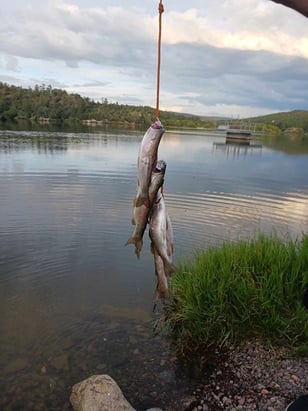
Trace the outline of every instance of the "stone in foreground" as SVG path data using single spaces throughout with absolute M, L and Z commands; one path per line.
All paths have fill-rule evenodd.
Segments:
M 109 375 L 94 375 L 83 381 L 74 385 L 71 392 L 70 401 L 75 411 L 136 411 L 125 398 L 121 390 L 115 381 Z

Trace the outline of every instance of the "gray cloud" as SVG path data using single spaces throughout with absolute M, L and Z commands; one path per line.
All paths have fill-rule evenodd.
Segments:
M 27 7 L 12 11 L 3 11 L 0 33 L 0 50 L 6 57 L 2 59 L 3 72 L 0 79 L 14 84 L 29 85 L 45 83 L 97 99 L 106 96 L 109 100 L 132 104 L 153 104 L 156 84 L 157 52 L 156 48 L 157 30 L 156 10 L 147 14 L 145 4 L 150 8 L 152 2 L 148 0 L 141 6 L 139 1 L 132 1 L 129 8 L 106 6 L 115 3 L 108 0 L 104 7 L 93 7 L 96 1 L 92 0 L 92 8 L 77 0 L 81 7 L 61 1 L 50 2 L 48 10 L 44 8 Z M 258 39 L 258 29 L 262 34 L 263 44 L 266 39 L 258 24 L 258 18 L 272 28 L 269 34 L 278 33 L 265 3 L 257 0 L 248 0 L 257 7 L 255 16 L 248 24 L 245 20 L 246 11 L 239 11 L 230 17 L 228 2 L 222 1 L 221 9 L 224 20 L 217 19 L 217 27 L 211 23 L 204 10 L 198 15 L 196 9 L 179 16 L 186 23 L 185 30 L 192 29 L 194 37 L 200 34 L 200 39 L 183 42 L 178 40 L 181 28 L 175 26 L 169 37 L 163 39 L 161 85 L 162 89 L 161 100 L 168 107 L 174 106 L 183 111 L 191 110 L 204 114 L 215 106 L 246 107 L 276 111 L 298 108 L 308 109 L 307 58 L 259 50 L 244 50 L 213 45 L 219 37 L 221 27 L 239 20 L 244 27 L 253 27 L 252 40 Z M 211 40 L 208 44 L 202 40 L 204 35 L 203 28 L 208 25 Z M 217 4 L 210 0 L 207 4 L 209 14 L 217 11 Z M 286 24 L 285 14 L 278 13 L 276 24 Z M 203 1 L 193 0 L 195 7 L 203 8 Z M 296 26 L 291 24 L 290 36 L 296 36 Z M 302 26 L 299 32 L 303 39 L 305 31 Z M 15 71 L 15 76 L 9 76 L 8 70 Z M 182 4 L 177 10 L 186 9 Z M 197 24 L 193 28 L 194 18 Z
M 308 93 L 308 79 L 304 74 L 307 69 L 307 60 L 303 58 L 284 56 L 266 52 L 250 52 L 226 49 L 219 49 L 208 46 L 175 45 L 165 47 L 164 58 L 164 69 L 162 75 L 164 88 L 173 93 L 179 92 L 186 93 L 193 91 L 198 95 L 193 98 L 201 104 L 214 104 L 218 101 L 222 104 L 234 104 L 245 105 L 249 104 L 258 107 L 267 107 L 282 110 L 290 108 L 290 101 L 298 107 L 308 109 L 308 102 L 306 97 Z
M 55 7 L 48 13 L 39 12 L 33 9 L 27 9 L 17 12 L 14 17 L 14 32 L 11 36 L 12 22 L 10 18 L 3 18 L 0 30 L 1 51 L 9 54 L 26 58 L 53 60 L 64 60 L 69 67 L 78 68 L 78 62 L 83 61 L 119 66 L 129 63 L 131 65 L 142 56 L 149 57 L 148 36 L 140 36 L 140 23 L 137 15 L 120 9 L 111 13 L 102 9 L 85 9 L 75 13 L 63 7 L 59 8 Z

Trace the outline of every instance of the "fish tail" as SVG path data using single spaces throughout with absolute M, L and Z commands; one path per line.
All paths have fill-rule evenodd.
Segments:
M 128 241 L 124 244 L 126 245 L 130 244 L 134 244 L 135 246 L 135 252 L 138 258 L 140 257 L 140 253 L 142 249 L 143 244 L 143 240 L 138 237 L 134 236 L 133 236 L 128 239 Z
M 170 303 L 173 301 L 173 297 L 171 293 L 168 288 L 164 287 L 162 288 L 158 283 L 153 297 L 153 313 L 155 313 L 158 306 L 159 310 L 159 311 L 164 309 L 165 305 Z
M 154 298 L 154 302 L 156 306 L 156 302 L 160 299 L 170 299 L 170 293 L 167 287 L 162 289 L 161 287 L 157 287 L 155 291 Z
M 141 245 L 140 247 L 138 244 L 136 244 L 135 249 L 135 253 L 138 259 L 140 258 L 140 253 L 142 248 L 142 244 Z M 142 242 L 141 240 L 141 244 Z

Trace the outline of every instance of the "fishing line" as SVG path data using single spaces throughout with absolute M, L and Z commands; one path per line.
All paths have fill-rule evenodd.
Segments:
M 161 56 L 161 43 L 162 23 L 162 14 L 164 11 L 164 7 L 162 3 L 162 0 L 160 0 L 159 7 L 158 5 L 159 16 L 159 20 L 158 41 L 158 49 L 157 70 L 157 82 L 156 99 L 156 103 L 155 120 L 159 120 L 159 107 L 160 87 L 160 76 Z

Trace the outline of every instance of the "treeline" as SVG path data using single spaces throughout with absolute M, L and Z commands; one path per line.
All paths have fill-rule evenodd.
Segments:
M 83 97 L 78 94 L 69 94 L 65 90 L 54 88 L 50 85 L 37 85 L 33 88 L 24 88 L 0 82 L 0 122 L 17 122 L 23 120 L 35 122 L 53 122 L 57 123 L 72 122 L 85 122 L 93 120 L 92 124 L 96 122 L 100 124 L 135 127 L 142 127 L 147 126 L 152 122 L 155 117 L 155 112 L 153 108 L 145 106 L 134 106 L 108 102 L 107 98 L 102 98 L 101 102 L 97 102 L 87 97 Z M 214 122 L 205 120 L 193 115 L 183 115 L 171 112 L 161 111 L 160 118 L 164 125 L 170 127 L 186 127 L 193 128 L 197 127 L 208 128 L 216 127 Z
M 102 97 L 100 103 L 87 97 L 83 97 L 75 93 L 69 93 L 62 89 L 54 88 L 50 85 L 37 85 L 33 88 L 24 88 L 0 82 L 0 122 L 18 122 L 23 120 L 32 122 L 69 123 L 81 123 L 88 122 L 92 124 L 98 123 L 102 125 L 143 128 L 148 126 L 155 119 L 155 112 L 153 108 L 146 106 L 137 106 L 112 103 Z M 306 136 L 308 135 L 308 111 L 302 110 L 278 113 L 246 119 L 256 124 L 271 134 L 290 133 L 299 132 Z M 186 128 L 206 128 L 211 129 L 216 128 L 219 123 L 218 118 L 209 118 L 188 114 L 183 114 L 165 111 L 160 111 L 160 118 L 165 127 Z M 221 122 L 226 122 L 224 118 Z M 296 128 L 295 132 L 292 128 Z
M 303 129 L 307 134 L 308 130 L 308 110 L 295 110 L 293 111 L 276 113 L 263 116 L 259 116 L 251 119 L 250 120 L 255 123 L 261 123 L 278 127 L 280 130 L 284 131 L 293 127 Z

